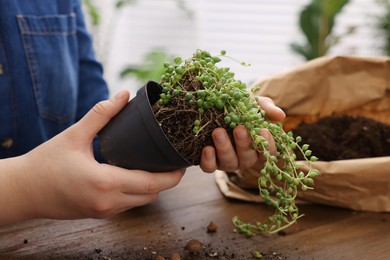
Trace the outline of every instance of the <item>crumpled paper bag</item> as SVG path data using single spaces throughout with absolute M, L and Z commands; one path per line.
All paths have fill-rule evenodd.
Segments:
M 260 90 L 254 94 L 271 97 L 276 105 L 282 108 L 287 116 L 283 123 L 285 130 L 291 130 L 301 122 L 313 122 L 322 117 L 339 114 L 364 116 L 390 125 L 390 57 L 369 57 L 337 56 L 335 57 L 322 57 L 308 62 L 291 70 L 258 81 L 252 86 L 261 86 Z M 321 175 L 315 178 L 314 190 L 299 193 L 297 198 L 306 201 L 356 210 L 379 212 L 390 212 L 390 157 L 377 157 L 373 158 L 332 161 L 328 162 L 320 161 L 313 163 L 313 167 L 320 171 Z M 228 173 L 220 171 L 216 171 L 216 181 L 223 194 L 228 197 L 248 201 L 261 201 L 260 197 L 256 194 L 260 165 L 256 165 L 250 169 Z

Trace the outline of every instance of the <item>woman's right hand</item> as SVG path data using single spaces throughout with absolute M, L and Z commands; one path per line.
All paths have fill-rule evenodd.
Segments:
M 1 208 L 0 225 L 4 225 L 25 219 L 36 218 L 70 219 L 85 218 L 104 218 L 128 209 L 153 202 L 161 191 L 171 188 L 178 184 L 186 169 L 169 172 L 152 173 L 139 170 L 129 170 L 107 164 L 99 163 L 94 159 L 92 145 L 95 135 L 128 103 L 129 95 L 128 91 L 121 91 L 115 97 L 97 104 L 78 122 L 53 138 L 22 156 L 9 159 L 0 160 L 0 202 Z

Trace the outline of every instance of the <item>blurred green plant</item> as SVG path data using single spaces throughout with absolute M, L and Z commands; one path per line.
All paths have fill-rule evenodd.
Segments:
M 82 0 L 83 4 L 85 7 L 87 11 L 89 16 L 90 16 L 91 20 L 93 26 L 97 26 L 100 22 L 100 13 L 98 9 L 93 2 L 93 0 Z
M 377 18 L 376 21 L 376 28 L 379 35 L 379 36 L 382 40 L 380 48 L 383 55 L 390 56 L 390 0 L 377 0 L 376 2 L 378 3 L 382 12 Z
M 308 5 L 304 7 L 300 13 L 299 20 L 299 26 L 306 39 L 306 43 L 302 45 L 298 43 L 292 43 L 290 46 L 293 51 L 302 56 L 307 60 L 309 60 L 326 55 L 331 47 L 339 43 L 342 38 L 354 32 L 355 27 L 351 27 L 343 34 L 339 35 L 335 35 L 332 33 L 335 23 L 336 16 L 342 11 L 343 7 L 349 3 L 349 0 L 332 0 L 328 1 L 322 0 L 312 0 Z
M 120 78 L 133 77 L 142 83 L 146 80 L 159 80 L 163 74 L 164 70 L 163 66 L 164 62 L 170 62 L 173 60 L 173 56 L 168 55 L 165 51 L 156 49 L 147 52 L 144 59 L 140 65 L 127 65 L 120 73 Z M 98 6 L 98 0 L 82 0 L 83 6 L 91 21 L 92 29 L 98 31 L 101 26 L 101 14 Z M 98 32 L 95 36 L 95 42 L 103 41 L 101 44 L 97 44 L 95 48 L 96 48 L 98 55 L 103 63 L 110 47 L 110 37 L 105 37 L 101 39 Z M 131 4 L 135 4 L 139 2 L 139 0 L 118 0 L 112 1 L 112 5 L 115 6 L 115 12 L 118 12 L 124 7 Z M 185 0 L 170 0 L 174 2 L 179 9 L 187 14 L 191 20 L 193 16 L 193 11 L 187 7 Z M 110 25 L 113 28 L 110 32 L 115 29 L 115 25 L 113 23 L 114 18 L 118 18 L 117 14 L 111 18 Z
M 82 2 L 87 11 L 89 16 L 90 16 L 92 23 L 93 26 L 97 26 L 99 25 L 101 20 L 101 16 L 100 12 L 95 3 L 96 0 L 82 0 Z M 127 4 L 131 4 L 137 1 L 135 0 L 117 0 L 115 3 L 116 10 L 117 9 L 119 9 L 127 5 Z
M 163 50 L 156 49 L 149 52 L 145 55 L 143 60 L 140 64 L 134 65 L 127 65 L 121 72 L 119 77 L 124 78 L 131 76 L 133 77 L 141 83 L 143 83 L 149 80 L 160 81 L 161 77 L 165 73 L 164 63 L 169 62 L 173 62 L 174 56 L 168 54 Z

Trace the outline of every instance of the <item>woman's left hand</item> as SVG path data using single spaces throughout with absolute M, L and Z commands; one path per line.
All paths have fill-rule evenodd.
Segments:
M 218 169 L 226 171 L 232 171 L 240 169 L 243 170 L 253 166 L 258 161 L 262 162 L 265 161 L 261 151 L 257 151 L 252 148 L 252 140 L 247 129 L 242 125 L 238 125 L 233 131 L 235 146 L 231 142 L 225 129 L 221 128 L 218 128 L 213 131 L 212 136 L 214 142 L 215 148 L 212 146 L 207 146 L 203 149 L 201 158 L 200 167 L 204 172 L 211 173 Z M 274 104 L 273 100 L 267 97 L 259 97 L 259 104 L 266 113 L 267 118 L 272 121 L 280 121 L 284 119 L 285 115 L 282 109 L 281 109 Z M 267 129 L 263 129 L 260 134 L 263 137 L 268 140 L 269 144 L 268 150 L 272 155 L 276 155 L 276 149 L 274 141 L 271 135 Z

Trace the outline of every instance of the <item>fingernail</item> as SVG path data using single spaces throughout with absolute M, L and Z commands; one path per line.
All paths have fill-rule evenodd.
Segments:
M 226 136 L 223 134 L 219 134 L 215 136 L 217 142 L 222 144 L 225 143 L 226 139 Z
M 211 151 L 207 149 L 204 150 L 204 154 L 207 160 L 208 159 L 212 159 L 214 157 L 214 153 Z
M 262 129 L 261 132 L 261 136 L 262 136 L 269 141 L 271 138 L 271 136 L 268 130 L 264 129 Z
M 241 130 L 243 131 L 237 131 L 236 136 L 239 140 L 245 140 L 248 136 L 248 134 L 246 130 Z
M 115 93 L 114 99 L 117 100 L 121 100 L 126 96 L 127 92 L 127 91 L 123 89 L 124 90 L 119 91 L 116 95 Z

